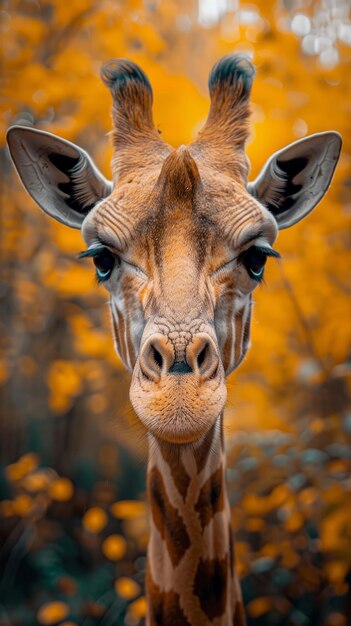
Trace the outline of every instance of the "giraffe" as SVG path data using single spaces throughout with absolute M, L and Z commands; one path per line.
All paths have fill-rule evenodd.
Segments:
M 225 457 L 223 435 L 223 412 L 226 400 L 226 378 L 241 362 L 249 349 L 252 293 L 262 280 L 267 259 L 281 256 L 273 247 L 279 230 L 293 225 L 311 212 L 329 187 L 341 148 L 341 136 L 333 131 L 307 136 L 272 155 L 255 181 L 248 183 L 249 163 L 244 150 L 248 134 L 249 98 L 255 71 L 251 61 L 242 54 L 231 54 L 219 60 L 210 73 L 209 88 L 211 102 L 208 117 L 197 139 L 188 146 L 173 148 L 162 140 L 152 117 L 152 90 L 148 78 L 135 63 L 121 58 L 104 64 L 101 75 L 112 96 L 113 142 L 112 182 L 106 180 L 83 149 L 63 139 L 34 128 L 14 126 L 8 130 L 9 150 L 20 177 L 29 194 L 46 213 L 70 227 L 80 229 L 87 248 L 80 256 L 93 258 L 97 279 L 109 292 L 115 348 L 132 375 L 130 396 L 135 412 L 147 431 L 149 443 L 147 490 L 150 507 L 150 529 L 146 581 L 149 626 L 244 626 L 245 618 L 233 547 L 230 507 L 225 484 Z

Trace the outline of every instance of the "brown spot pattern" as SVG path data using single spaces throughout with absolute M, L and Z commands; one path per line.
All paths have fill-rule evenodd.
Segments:
M 148 570 L 147 581 L 147 595 L 149 603 L 150 619 L 150 626 L 191 626 L 185 616 L 180 604 L 180 595 L 172 591 L 162 592 L 158 586 L 154 582 L 149 571 Z
M 179 450 L 176 449 L 175 446 L 166 442 L 160 442 L 160 447 L 161 453 L 164 459 L 171 469 L 172 477 L 177 488 L 184 501 L 185 500 L 188 488 L 191 480 L 189 475 L 186 471 L 180 456 Z
M 149 474 L 148 482 L 152 516 L 155 524 L 166 544 L 173 566 L 179 565 L 178 564 L 190 545 L 190 540 L 183 520 L 176 509 L 170 502 L 168 498 L 161 474 L 157 468 L 153 467 Z
M 220 467 L 210 476 L 201 489 L 195 508 L 199 516 L 202 527 L 203 530 L 216 513 L 223 510 L 224 506 L 223 481 L 223 468 Z
M 194 594 L 198 597 L 202 610 L 208 617 L 211 620 L 222 615 L 225 611 L 226 606 L 227 568 L 227 556 L 222 559 L 204 560 L 200 559 L 194 581 Z
M 216 426 L 215 423 L 205 436 L 203 441 L 199 447 L 194 451 L 194 454 L 197 466 L 199 474 L 205 466 L 207 460 L 210 452 L 214 434 L 214 430 Z

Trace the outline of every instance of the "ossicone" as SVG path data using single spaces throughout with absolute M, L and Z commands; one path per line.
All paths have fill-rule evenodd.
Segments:
M 195 153 L 199 158 L 212 161 L 213 166 L 234 177 L 238 175 L 246 181 L 248 167 L 244 152 L 244 146 L 249 134 L 248 118 L 250 113 L 249 100 L 255 72 L 252 62 L 247 55 L 235 53 L 226 56 L 219 60 L 212 70 L 209 77 L 209 89 L 211 101 L 210 109 L 206 123 L 200 132 L 198 139 L 193 145 Z
M 230 54 L 221 58 L 215 65 L 212 70 L 209 77 L 209 90 L 212 102 L 215 98 L 229 99 L 233 106 L 242 100 L 247 100 L 250 95 L 253 81 L 255 74 L 255 69 L 251 61 L 247 55 L 236 53 L 238 54 Z
M 101 78 L 110 91 L 113 99 L 112 113 L 113 125 L 113 147 L 114 151 L 112 165 L 115 183 L 122 178 L 125 173 L 129 173 L 132 169 L 142 169 L 149 166 L 158 159 L 164 157 L 168 150 L 154 125 L 152 113 L 152 105 L 153 97 L 151 85 L 147 77 L 140 67 L 133 62 L 124 58 L 110 60 L 104 64 L 101 70 Z
M 163 196 L 167 196 L 167 201 L 172 204 L 172 199 L 176 201 L 193 199 L 200 182 L 200 174 L 196 163 L 189 150 L 186 146 L 182 146 L 171 152 L 168 157 L 164 160 L 157 184 Z
M 101 78 L 106 86 L 109 88 L 114 98 L 118 101 L 124 90 L 133 85 L 136 87 L 139 86 L 149 92 L 152 102 L 152 87 L 146 75 L 137 64 L 129 60 L 121 58 L 122 59 L 112 59 L 104 64 L 101 69 Z
M 113 119 L 116 130 L 120 130 L 133 131 L 135 128 L 140 130 L 146 127 L 153 128 L 152 113 L 152 102 L 153 98 L 151 85 L 147 77 L 144 73 L 134 62 L 124 59 L 113 59 L 103 65 L 101 71 L 101 77 L 103 81 L 110 90 L 113 100 Z

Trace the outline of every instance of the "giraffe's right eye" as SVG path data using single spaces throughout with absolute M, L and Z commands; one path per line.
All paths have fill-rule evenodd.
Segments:
M 100 249 L 99 253 L 93 256 L 93 261 L 95 265 L 98 282 L 103 282 L 108 280 L 114 268 L 117 263 L 119 264 L 119 259 L 114 255 L 106 248 L 105 248 L 101 250 Z
M 111 252 L 108 248 L 101 245 L 97 247 L 90 247 L 84 251 L 79 254 L 79 258 L 92 257 L 96 270 L 97 279 L 99 283 L 107 281 L 110 277 L 114 268 L 120 266 L 121 261 L 119 257 Z

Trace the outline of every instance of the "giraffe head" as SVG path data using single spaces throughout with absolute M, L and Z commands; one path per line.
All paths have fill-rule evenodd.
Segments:
M 98 280 L 109 291 L 116 348 L 126 367 L 132 371 L 131 400 L 138 416 L 151 433 L 167 442 L 182 443 L 195 441 L 209 430 L 223 409 L 226 398 L 225 377 L 239 365 L 249 347 L 251 294 L 262 279 L 267 258 L 279 256 L 273 247 L 278 230 L 295 224 L 314 208 L 329 186 L 341 149 L 341 138 L 336 132 L 326 132 L 305 138 L 273 154 L 254 183 L 247 182 L 249 165 L 244 150 L 248 132 L 249 100 L 254 71 L 250 61 L 242 55 L 230 55 L 220 60 L 209 75 L 211 105 L 207 121 L 197 140 L 187 147 L 172 148 L 161 139 L 152 119 L 152 90 L 147 77 L 133 62 L 116 59 L 103 66 L 102 77 L 113 97 L 113 182 L 106 181 L 85 151 L 71 143 L 45 132 L 26 127 L 13 126 L 7 134 L 10 152 L 23 183 L 32 197 L 49 215 L 71 227 L 80 228 L 88 249 L 82 254 L 93 258 Z

